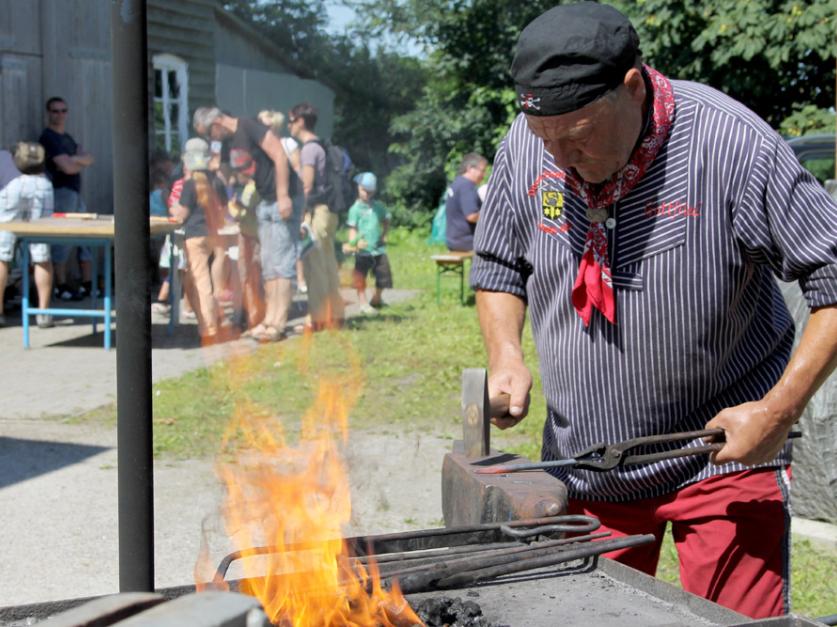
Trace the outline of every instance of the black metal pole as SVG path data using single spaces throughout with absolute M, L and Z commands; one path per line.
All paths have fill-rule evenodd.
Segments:
M 115 233 L 115 269 L 118 324 L 117 368 L 118 513 L 119 517 L 119 591 L 152 591 L 154 587 L 153 495 L 150 284 L 148 197 L 148 98 L 146 24 L 146 0 L 112 0 L 111 12 L 113 60 L 113 166 Z

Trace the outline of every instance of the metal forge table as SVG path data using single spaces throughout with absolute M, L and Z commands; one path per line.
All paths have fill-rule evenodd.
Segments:
M 30 316 L 40 314 L 91 318 L 93 333 L 97 332 L 97 321 L 101 319 L 104 325 L 104 347 L 107 351 L 112 347 L 111 334 L 111 324 L 113 317 L 112 258 L 111 252 L 115 235 L 115 225 L 112 217 L 102 218 L 80 219 L 49 217 L 31 221 L 13 221 L 0 224 L 0 230 L 11 231 L 17 236 L 22 247 L 23 259 L 23 289 L 22 308 L 23 346 L 28 349 L 30 345 Z M 83 245 L 100 248 L 104 250 L 104 286 L 102 308 L 98 307 L 99 297 L 93 292 L 93 308 L 80 309 L 53 307 L 44 308 L 30 307 L 29 247 L 30 243 L 62 244 L 74 246 Z M 174 231 L 180 225 L 166 220 L 150 219 L 150 235 L 160 235 Z M 95 254 L 92 260 L 92 276 L 97 277 L 97 259 Z

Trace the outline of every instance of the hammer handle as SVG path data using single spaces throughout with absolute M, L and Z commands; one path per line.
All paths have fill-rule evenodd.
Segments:
M 490 413 L 491 417 L 496 418 L 506 417 L 509 416 L 510 402 L 510 395 L 506 393 L 501 393 L 489 399 Z

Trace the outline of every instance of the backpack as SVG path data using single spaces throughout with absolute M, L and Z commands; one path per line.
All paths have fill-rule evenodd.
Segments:
M 305 143 L 317 143 L 323 148 L 326 157 L 325 168 L 325 179 L 323 183 L 323 191 L 319 193 L 312 193 L 309 197 L 307 205 L 326 204 L 332 213 L 345 213 L 354 202 L 356 194 L 355 186 L 353 180 L 354 166 L 346 150 L 339 146 L 317 139 Z
M 444 194 L 441 199 L 432 221 L 431 234 L 428 240 L 429 244 L 446 244 L 446 198 Z

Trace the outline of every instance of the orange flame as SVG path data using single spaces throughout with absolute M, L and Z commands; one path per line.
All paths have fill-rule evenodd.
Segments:
M 312 407 L 304 414 L 297 444 L 291 444 L 280 421 L 248 401 L 240 401 L 225 435 L 225 444 L 234 439 L 242 452 L 235 462 L 218 466 L 218 472 L 228 491 L 223 511 L 225 531 L 240 551 L 262 546 L 274 547 L 271 553 L 241 560 L 244 576 L 238 590 L 258 598 L 272 623 L 297 627 L 342 625 L 380 627 L 422 624 L 396 586 L 389 590 L 383 590 L 374 560 L 366 568 L 350 556 L 341 533 L 351 516 L 350 485 L 338 442 L 348 440 L 348 417 L 362 387 L 359 360 L 350 357 L 349 374 L 336 372 L 318 373 L 321 382 Z M 310 360 L 302 360 L 303 374 L 313 368 Z M 303 349 L 309 349 L 314 337 L 303 338 Z M 195 573 L 207 558 L 203 554 Z M 236 372 L 247 373 L 248 367 L 242 367 Z

